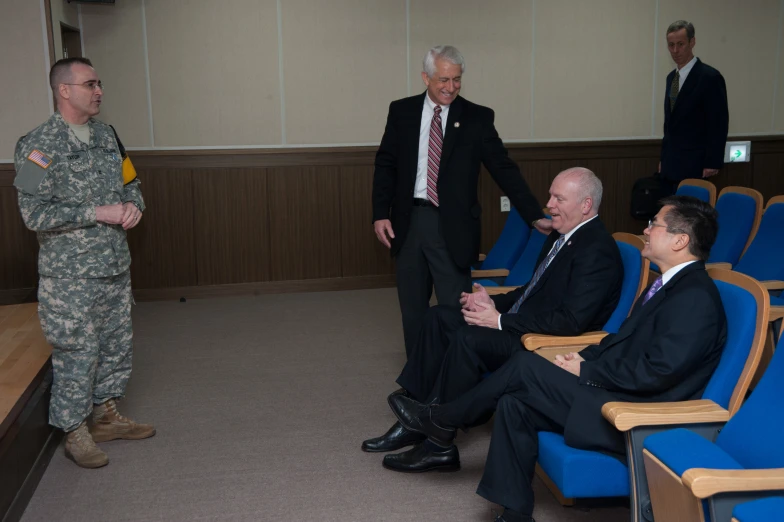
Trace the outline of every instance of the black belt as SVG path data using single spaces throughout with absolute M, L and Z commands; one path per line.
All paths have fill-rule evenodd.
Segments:
M 437 208 L 429 199 L 415 198 L 413 200 L 413 206 L 426 207 L 430 207 Z

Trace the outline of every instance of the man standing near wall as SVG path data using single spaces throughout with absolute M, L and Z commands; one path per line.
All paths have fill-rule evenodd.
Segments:
M 722 166 L 728 131 L 728 106 L 725 80 L 717 70 L 701 62 L 692 52 L 696 43 L 694 26 L 689 22 L 680 20 L 671 24 L 667 30 L 668 49 L 677 68 L 667 76 L 664 109 L 664 132 L 659 169 L 663 179 L 667 182 L 669 193 L 674 193 L 680 181 L 691 178 L 707 178 L 717 174 Z
M 416 343 L 434 286 L 439 304 L 451 305 L 458 309 L 461 292 L 471 292 L 470 266 L 479 257 L 481 206 L 476 199 L 480 165 L 484 165 L 526 222 L 547 234 L 552 224 L 543 218 L 541 207 L 523 179 L 517 166 L 510 158 L 494 126 L 494 113 L 491 109 L 474 104 L 459 96 L 465 64 L 463 56 L 453 46 L 438 46 L 429 50 L 424 58 L 422 77 L 427 92 L 391 103 L 385 130 L 376 158 L 372 201 L 374 228 L 377 238 L 395 255 L 398 292 L 407 356 Z
M 20 211 L 26 226 L 37 233 L 40 246 L 38 268 L 40 277 L 38 294 L 41 325 L 48 342 L 52 345 L 53 382 L 49 416 L 50 424 L 67 432 L 65 451 L 80 467 L 93 468 L 108 465 L 108 457 L 95 443 L 118 439 L 142 439 L 155 435 L 154 426 L 139 424 L 118 414 L 116 400 L 122 397 L 131 371 L 132 344 L 130 262 L 126 231 L 139 223 L 144 207 L 138 179 L 124 179 L 120 146 L 113 128 L 93 118 L 99 113 L 104 88 L 89 59 L 70 58 L 56 62 L 50 72 L 50 83 L 59 109 L 43 124 L 18 141 L 15 153 L 16 179 Z M 86 419 L 92 411 L 92 425 L 88 428 Z

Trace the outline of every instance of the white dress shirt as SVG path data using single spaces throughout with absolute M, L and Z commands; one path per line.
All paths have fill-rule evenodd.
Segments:
M 423 105 L 423 109 L 420 127 L 418 157 L 416 179 L 415 185 L 414 198 L 427 199 L 427 180 L 428 156 L 430 129 L 436 105 L 430 98 L 428 93 L 426 93 Z M 449 109 L 449 105 L 442 105 L 442 110 L 440 115 L 442 120 L 442 135 L 445 136 L 446 132 L 446 126 Z
M 666 271 L 662 276 L 662 286 L 666 285 L 677 273 L 687 266 L 697 261 L 692 260 L 675 266 Z
M 676 70 L 679 75 L 679 93 L 681 91 L 690 72 L 697 61 L 697 57 L 695 56 L 685 65 L 679 69 L 676 66 Z

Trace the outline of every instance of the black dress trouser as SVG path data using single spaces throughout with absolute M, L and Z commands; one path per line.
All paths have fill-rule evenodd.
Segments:
M 398 296 L 402 319 L 406 353 L 409 358 L 416 343 L 429 307 L 433 288 L 439 303 L 460 310 L 459 300 L 461 292 L 471 292 L 470 268 L 461 268 L 456 265 L 447 248 L 440 229 L 440 214 L 434 206 L 413 206 L 410 225 L 404 243 L 395 258 Z
M 460 310 L 447 306 L 438 305 L 429 309 L 419 336 L 397 381 L 416 401 L 443 403 L 455 399 L 481 381 L 484 375 L 499 368 L 517 351 L 522 348 L 519 336 L 494 329 L 467 325 Z
M 532 352 L 520 350 L 503 366 L 453 401 L 441 404 L 437 411 L 437 422 L 442 425 L 465 428 L 475 425 L 495 412 L 492 436 L 483 476 L 477 490 L 478 494 L 490 501 L 531 516 L 534 505 L 532 484 L 538 453 L 538 431 L 563 433 L 570 407 L 581 388 L 578 377 L 556 366 L 551 362 Z

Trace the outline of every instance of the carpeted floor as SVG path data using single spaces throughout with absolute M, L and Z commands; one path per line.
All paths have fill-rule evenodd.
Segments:
M 415 521 L 490 521 L 492 505 L 474 493 L 482 472 L 490 434 L 489 425 L 458 437 L 463 470 L 455 473 L 398 474 L 381 468 L 382 455 L 361 452 L 361 440 L 383 433 L 395 420 L 385 401 L 405 358 L 395 289 L 359 291 L 141 303 L 134 308 L 135 344 L 134 371 L 121 411 L 137 420 L 156 424 L 158 435 L 145 441 L 118 441 L 101 444 L 112 462 L 99 470 L 81 470 L 58 449 L 23 517 L 23 521 L 190 521 L 194 520 Z M 628 509 L 616 506 L 591 509 L 562 508 L 537 478 L 535 516 L 538 522 L 625 522 L 630 518 Z

